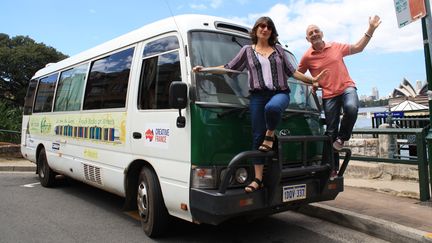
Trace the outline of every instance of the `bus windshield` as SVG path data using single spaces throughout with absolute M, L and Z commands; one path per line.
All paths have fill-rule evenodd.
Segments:
M 248 74 L 246 69 L 241 73 L 215 74 L 207 72 L 200 72 L 195 74 L 194 86 L 195 86 L 196 103 L 201 105 L 212 106 L 244 107 L 248 106 L 249 102 Z M 222 33 L 210 32 L 197 32 L 190 32 L 191 40 L 191 58 L 192 66 L 200 65 L 206 67 L 211 67 L 223 65 L 229 62 L 238 52 L 244 45 L 252 44 L 249 38 Z M 290 77 L 288 81 L 291 92 L 290 96 L 291 100 L 288 110 L 297 110 L 319 112 L 316 95 L 312 93 L 312 88 L 302 82 Z M 286 51 L 288 58 L 292 63 L 294 67 L 297 67 L 297 62 L 294 56 L 290 52 Z

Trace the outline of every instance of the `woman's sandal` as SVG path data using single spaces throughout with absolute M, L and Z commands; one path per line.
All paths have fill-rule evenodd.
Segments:
M 245 187 L 245 191 L 246 193 L 250 193 L 261 189 L 263 188 L 263 183 L 260 179 L 256 178 L 254 179 L 253 179 L 251 183 L 247 186 Z M 254 182 L 259 186 L 256 187 L 252 186 L 253 181 Z
M 274 136 L 265 136 L 264 141 L 272 142 L 272 145 L 270 146 L 266 144 L 263 143 L 258 149 L 260 151 L 264 152 L 268 152 L 272 150 L 274 141 Z

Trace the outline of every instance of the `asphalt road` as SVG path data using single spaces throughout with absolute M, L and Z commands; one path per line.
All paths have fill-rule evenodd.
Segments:
M 170 228 L 173 229 L 163 238 L 154 240 L 147 237 L 141 229 L 141 223 L 122 210 L 123 199 L 114 195 L 72 180 L 60 180 L 56 188 L 43 188 L 38 182 L 37 176 L 33 173 L 10 173 L 2 172 L 0 176 L 0 242 L 126 242 L 233 242 L 237 243 L 246 242 L 270 242 L 274 243 L 291 242 L 385 242 L 374 237 L 324 221 L 293 212 L 287 212 L 260 219 L 251 223 L 241 222 L 230 222 L 218 226 L 204 225 L 195 225 L 191 223 L 179 220 L 175 220 Z

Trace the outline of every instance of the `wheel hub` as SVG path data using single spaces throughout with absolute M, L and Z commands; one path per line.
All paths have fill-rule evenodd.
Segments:
M 137 200 L 137 204 L 140 217 L 144 220 L 147 220 L 148 210 L 148 194 L 146 186 L 143 182 L 141 182 L 138 187 Z

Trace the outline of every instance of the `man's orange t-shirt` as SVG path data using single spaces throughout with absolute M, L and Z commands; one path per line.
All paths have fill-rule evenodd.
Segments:
M 333 42 L 331 43 L 326 43 L 324 49 L 321 51 L 316 51 L 311 47 L 306 51 L 301 60 L 298 67 L 298 72 L 304 73 L 308 70 L 314 77 L 320 73 L 323 70 L 327 68 L 329 70 L 325 76 L 319 80 L 319 84 L 323 92 L 323 99 L 332 98 L 342 94 L 347 87 L 355 87 L 355 83 L 350 77 L 346 66 L 343 60 L 343 57 L 351 54 L 351 45 Z

